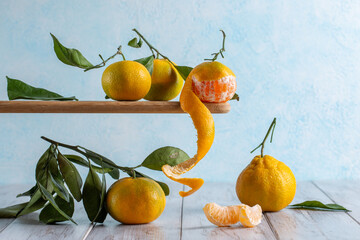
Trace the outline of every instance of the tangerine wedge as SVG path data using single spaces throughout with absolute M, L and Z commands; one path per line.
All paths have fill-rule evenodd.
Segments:
M 194 125 L 197 131 L 198 140 L 197 141 L 197 153 L 194 157 L 189 159 L 184 162 L 174 166 L 166 165 L 162 166 L 162 170 L 165 175 L 172 180 L 188 186 L 192 189 L 186 192 L 183 191 L 179 192 L 181 197 L 185 197 L 190 195 L 199 189 L 204 183 L 203 179 L 199 178 L 182 178 L 181 175 L 192 169 L 207 153 L 210 149 L 214 139 L 215 135 L 215 130 L 214 121 L 210 111 L 208 109 L 195 94 L 192 89 L 192 76 L 191 72 L 186 81 L 183 89 L 180 96 L 180 100 L 181 108 L 191 116 Z
M 239 222 L 245 227 L 249 227 L 250 228 L 255 226 L 261 223 L 262 215 L 262 208 L 258 205 L 251 207 L 247 205 L 243 204 L 231 206 L 221 206 L 215 203 L 207 203 L 203 209 L 204 212 L 208 220 L 215 225 L 222 227 L 229 226 L 235 224 Z

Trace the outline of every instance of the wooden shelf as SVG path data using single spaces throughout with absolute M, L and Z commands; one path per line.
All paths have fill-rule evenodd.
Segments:
M 0 101 L 0 113 L 184 113 L 180 106 L 180 103 L 175 101 Z M 230 111 L 230 103 L 204 103 L 212 113 L 226 113 Z

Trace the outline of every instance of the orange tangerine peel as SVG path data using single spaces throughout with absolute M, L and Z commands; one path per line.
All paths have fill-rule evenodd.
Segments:
M 262 217 L 262 208 L 258 205 L 251 207 L 247 205 L 243 204 L 231 206 L 221 206 L 215 203 L 207 203 L 203 209 L 204 212 L 208 220 L 215 225 L 222 227 L 229 226 L 235 224 L 239 222 L 245 227 L 251 228 L 261 223 Z
M 175 166 L 165 165 L 162 168 L 163 173 L 169 178 L 174 181 L 188 186 L 192 189 L 186 192 L 183 191 L 179 192 L 181 197 L 185 197 L 190 195 L 199 189 L 203 184 L 203 179 L 199 178 L 182 178 L 181 175 L 187 172 L 193 168 L 207 153 L 210 149 L 214 139 L 215 133 L 215 127 L 213 118 L 210 111 L 208 109 L 195 94 L 192 89 L 192 73 L 190 73 L 186 81 L 183 89 L 180 96 L 180 102 L 181 108 L 191 116 L 194 125 L 197 131 L 198 140 L 197 141 L 197 153 L 194 157 L 187 160 Z

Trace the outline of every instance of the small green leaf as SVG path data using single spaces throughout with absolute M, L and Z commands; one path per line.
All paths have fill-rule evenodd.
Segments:
M 55 201 L 51 193 L 45 188 L 40 184 L 38 184 L 38 185 L 43 197 L 44 198 L 49 201 L 49 202 L 58 212 L 60 214 L 67 220 L 69 220 L 76 224 L 78 224 L 75 221 L 62 210 L 59 207 Z
M 105 96 L 105 99 L 109 99 L 111 98 L 106 95 Z
M 238 94 L 236 92 L 234 95 L 230 100 L 235 100 L 239 101 L 240 98 Z
M 88 217 L 90 221 L 94 222 L 98 222 L 102 223 L 105 220 L 107 213 L 105 209 L 104 205 L 101 205 L 102 193 L 102 188 L 103 190 L 102 184 L 100 179 L 96 173 L 92 168 L 90 164 L 89 167 L 89 172 L 85 181 L 83 189 L 83 204 Z
M 178 148 L 169 146 L 167 146 L 158 149 L 154 151 L 143 161 L 142 166 L 150 169 L 155 170 L 161 171 L 162 166 L 167 164 L 171 166 L 174 166 L 187 160 L 190 158 L 184 151 Z
M 6 76 L 7 80 L 7 92 L 9 100 L 23 99 L 36 100 L 51 101 L 49 100 L 66 101 L 71 101 L 75 100 L 77 101 L 79 100 L 75 97 L 63 97 L 63 96 L 53 92 L 47 90 L 42 88 L 37 88 L 27 84 L 21 81 L 16 79 L 12 79 Z
M 301 203 L 290 205 L 289 204 L 289 208 L 296 209 L 306 209 L 315 210 L 332 211 L 343 211 L 347 212 L 351 211 L 337 204 L 324 204 L 319 201 L 314 200 L 312 201 L 306 201 Z
M 145 66 L 149 72 L 151 76 L 153 69 L 154 62 L 154 58 L 151 54 L 151 56 L 135 60 L 133 60 Z
M 88 167 L 88 162 L 81 157 L 76 155 L 64 155 L 66 158 L 72 162 L 85 167 Z M 92 167 L 96 172 L 101 173 L 106 172 L 104 173 L 109 173 L 113 171 L 113 169 L 111 168 L 103 168 L 92 165 Z
M 192 67 L 184 66 L 175 66 L 175 68 L 176 68 L 183 79 L 186 80 L 186 79 L 192 70 L 193 69 Z
M 23 210 L 28 203 L 28 202 L 24 203 L 23 203 L 10 206 L 4 208 L 0 208 L 0 218 L 13 218 L 17 216 L 19 212 Z
M 139 42 L 136 37 L 132 39 L 128 42 L 128 46 L 135 48 L 141 48 L 143 42 L 141 38 L 139 38 Z
M 86 69 L 93 66 L 81 53 L 81 52 L 76 49 L 69 49 L 62 45 L 54 35 L 50 33 L 53 40 L 54 46 L 54 50 L 59 60 L 63 62 L 65 64 L 78 67 L 84 69 Z
M 18 198 L 19 197 L 28 196 L 32 197 L 34 193 L 35 193 L 38 188 L 37 185 L 33 186 L 32 188 L 25 192 L 17 195 L 16 197 Z
M 69 220 L 68 219 L 68 218 L 63 216 L 51 203 L 48 203 L 42 210 L 40 213 L 39 218 L 40 221 L 45 223 L 46 224 L 60 222 Z M 55 200 L 55 202 L 58 206 L 67 216 L 72 217 L 74 212 L 74 201 L 72 197 L 70 197 L 69 201 L 66 201 L 59 196 L 56 196 L 54 200 Z
M 20 211 L 17 216 L 22 216 L 33 212 L 36 211 L 44 206 L 47 201 L 43 199 L 41 193 L 39 189 L 34 193 L 34 194 L 23 210 Z
M 170 192 L 170 190 L 167 184 L 163 183 L 164 182 L 157 181 L 150 177 L 146 175 L 135 170 L 134 170 L 136 177 L 143 177 L 151 179 L 157 182 L 163 190 L 165 194 L 165 196 L 168 196 Z M 125 172 L 131 177 L 135 177 L 133 173 L 133 171 L 129 170 Z
M 81 200 L 82 196 L 81 197 L 81 192 L 82 180 L 80 175 L 75 166 L 65 157 L 59 152 L 58 155 L 57 159 L 60 169 L 61 172 L 64 178 L 65 182 L 73 196 L 78 202 Z
M 107 168 L 111 168 L 113 170 L 108 174 L 114 179 L 119 179 L 120 175 L 120 173 L 118 169 L 113 167 L 115 165 L 116 165 L 114 162 L 107 158 L 103 156 L 85 148 L 83 148 L 85 151 L 85 156 L 91 160 L 95 163 L 100 166 L 103 166 Z

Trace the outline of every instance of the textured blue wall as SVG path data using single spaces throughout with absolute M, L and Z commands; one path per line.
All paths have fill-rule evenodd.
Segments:
M 5 75 L 23 80 L 32 85 L 46 88 L 67 96 L 75 95 L 81 100 L 103 100 L 104 95 L 100 81 L 103 69 L 94 70 L 86 73 L 79 69 L 67 66 L 58 61 L 52 49 L 51 31 L 66 46 L 79 48 L 92 63 L 99 62 L 97 55 L 110 56 L 121 42 L 128 60 L 150 55 L 148 49 L 131 49 L 125 45 L 134 35 L 131 29 L 136 27 L 162 52 L 178 64 L 194 66 L 220 47 L 221 37 L 219 27 L 227 32 L 226 58 L 221 61 L 232 69 L 237 76 L 238 91 L 242 101 L 231 103 L 232 109 L 228 115 L 215 115 L 216 133 L 215 142 L 207 156 L 188 175 L 215 181 L 233 181 L 254 155 L 249 153 L 262 139 L 273 117 L 279 118 L 273 143 L 267 145 L 265 151 L 290 166 L 298 180 L 338 178 L 357 178 L 360 173 L 359 159 L 360 117 L 360 1 L 284 1 L 214 1 L 140 1 L 76 1 L 16 0 L 18 1 L 0 1 L 0 100 L 7 100 Z M 48 145 L 39 138 L 43 135 L 71 144 L 79 144 L 104 154 L 121 165 L 137 165 L 154 149 L 167 145 L 179 146 L 191 155 L 195 153 L 196 132 L 188 115 L 108 115 L 0 114 L 0 183 L 19 182 L 33 182 L 35 163 Z M 153 176 L 164 179 L 163 174 L 152 172 Z

